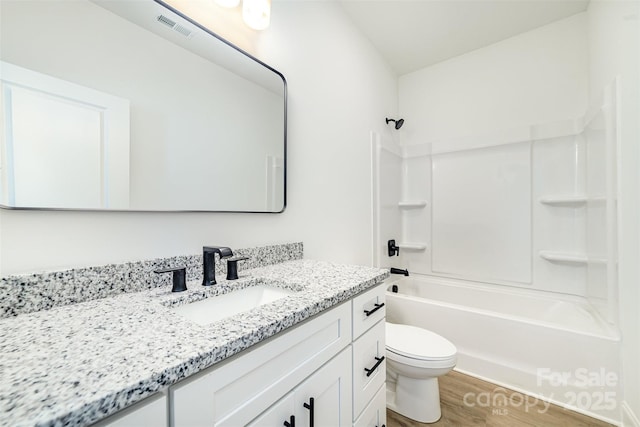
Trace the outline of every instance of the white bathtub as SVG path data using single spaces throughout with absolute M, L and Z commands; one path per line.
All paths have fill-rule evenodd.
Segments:
M 458 370 L 531 395 L 543 397 L 547 400 L 613 423 L 618 422 L 621 384 L 618 359 L 618 348 L 620 341 L 615 328 L 603 321 L 585 300 L 575 297 L 538 294 L 527 290 L 513 289 L 418 275 L 406 277 L 393 276 L 389 279 L 386 297 L 387 321 L 419 326 L 443 335 L 458 347 Z M 398 293 L 390 292 L 393 285 L 398 285 Z

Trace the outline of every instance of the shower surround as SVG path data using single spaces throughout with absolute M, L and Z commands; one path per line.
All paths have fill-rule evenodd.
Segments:
M 571 400 L 572 394 L 592 398 L 593 388 L 574 387 L 539 390 L 542 372 L 564 372 L 569 367 L 594 371 L 602 368 L 619 376 L 617 350 L 620 344 L 617 322 L 617 170 L 616 166 L 618 85 L 614 81 L 605 91 L 603 98 L 578 119 L 524 126 L 490 134 L 441 141 L 437 143 L 401 146 L 386 141 L 379 135 L 372 133 L 374 182 L 374 265 L 404 268 L 427 280 L 416 282 L 415 287 L 424 287 L 420 298 L 438 300 L 433 288 L 423 284 L 436 279 L 441 290 L 451 287 L 453 297 L 443 305 L 456 304 L 456 310 L 448 310 L 441 326 L 431 315 L 442 308 L 442 304 L 422 305 L 411 304 L 403 320 L 435 331 L 452 340 L 462 351 L 457 369 L 533 394 L 541 394 L 594 416 L 616 421 L 613 412 Z M 578 337 L 590 336 L 607 343 L 608 350 L 594 360 L 590 344 L 571 354 L 557 353 L 553 341 L 555 329 L 569 335 L 576 334 L 576 342 L 590 342 Z M 489 322 L 469 322 L 465 313 L 479 310 L 466 296 L 480 288 L 485 301 L 496 300 L 483 314 L 493 319 Z M 536 352 L 510 352 L 508 342 L 501 348 L 498 336 L 506 330 L 514 337 L 521 333 L 535 344 Z M 555 324 L 549 328 L 520 328 L 511 319 L 514 311 L 528 314 L 526 323 L 544 323 L 549 310 L 554 311 Z M 401 250 L 398 257 L 389 258 L 386 249 L 388 239 L 394 239 Z M 521 367 L 516 378 L 511 371 L 500 366 Z M 465 334 L 446 333 L 452 327 L 465 330 Z M 527 301 L 535 301 L 544 308 L 529 306 Z M 511 307 L 509 301 L 517 301 L 518 307 Z M 584 326 L 576 331 L 576 321 Z M 514 293 L 522 298 L 508 299 Z M 581 310 L 562 310 L 574 306 Z

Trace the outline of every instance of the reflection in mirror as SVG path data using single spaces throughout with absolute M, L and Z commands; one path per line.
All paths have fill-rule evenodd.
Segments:
M 2 127 L 0 137 L 0 206 L 23 208 L 279 212 L 285 207 L 286 124 L 286 86 L 283 75 L 235 48 L 159 2 L 151 0 L 1 0 L 0 5 L 0 110 Z

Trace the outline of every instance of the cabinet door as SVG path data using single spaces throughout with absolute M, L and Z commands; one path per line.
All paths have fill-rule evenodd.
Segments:
M 258 417 L 247 425 L 249 427 L 267 427 L 284 426 L 286 421 L 293 425 L 298 426 L 298 423 L 291 423 L 291 416 L 296 416 L 296 422 L 299 417 L 294 414 L 295 410 L 295 400 L 294 391 L 288 394 Z
M 364 408 L 377 392 L 381 385 L 385 384 L 386 378 L 386 361 L 384 357 L 386 353 L 385 340 L 385 321 L 381 320 L 357 340 L 353 344 L 353 394 L 354 420 L 358 417 Z
M 351 399 L 352 390 L 351 377 L 351 362 L 352 354 L 351 347 L 348 347 L 326 364 L 296 388 L 295 394 L 296 408 L 296 427 L 310 427 L 313 418 L 313 427 L 345 427 L 351 425 L 352 410 Z M 313 410 L 306 406 L 310 406 L 311 398 L 313 398 Z
M 369 403 L 360 416 L 354 423 L 354 427 L 385 427 L 387 422 L 386 417 L 386 386 L 383 384 L 377 392 L 373 399 Z

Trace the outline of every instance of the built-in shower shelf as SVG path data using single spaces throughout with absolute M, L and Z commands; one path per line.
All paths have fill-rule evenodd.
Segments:
M 539 256 L 544 259 L 551 262 L 565 263 L 576 264 L 586 264 L 590 263 L 595 264 L 602 264 L 607 262 L 605 258 L 589 257 L 583 253 L 578 253 L 560 252 L 543 250 L 539 252 Z
M 408 250 L 419 251 L 423 251 L 427 249 L 427 245 L 423 243 L 419 243 L 411 242 L 413 243 L 404 242 L 406 243 L 401 242 L 396 244 L 399 248 Z
M 426 206 L 428 201 L 424 200 L 402 200 L 404 201 L 399 201 L 398 206 L 401 208 L 409 209 L 414 208 L 422 208 Z
M 581 205 L 591 201 L 603 201 L 606 199 L 601 196 L 591 196 L 591 197 L 584 195 L 557 195 L 553 196 L 548 196 L 540 198 L 540 203 L 553 206 L 570 206 Z

